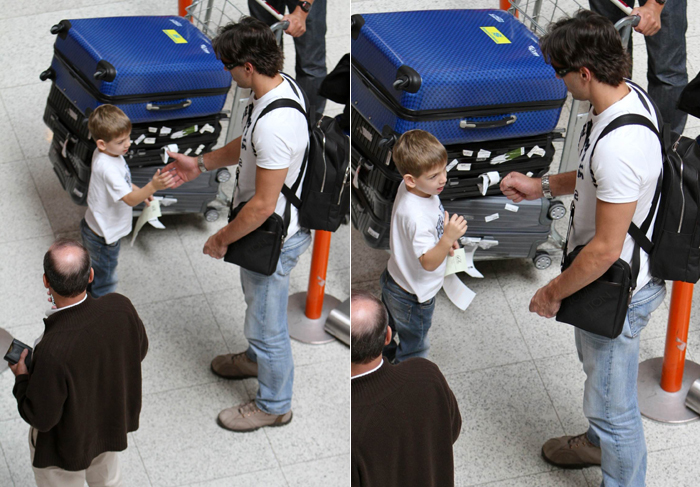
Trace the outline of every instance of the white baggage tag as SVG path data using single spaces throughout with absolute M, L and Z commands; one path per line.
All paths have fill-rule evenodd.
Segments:
M 473 300 L 476 294 L 471 290 L 454 274 L 445 277 L 443 284 L 443 288 L 448 298 L 461 310 L 466 310 Z
M 513 204 L 506 203 L 508 204 L 505 205 L 505 209 L 509 211 L 516 212 L 519 210 L 519 207 Z
M 449 163 L 446 168 L 446 172 L 448 172 L 452 170 L 455 166 L 457 166 L 459 161 L 456 159 L 455 159 Z
M 499 213 L 495 213 L 485 217 L 485 221 L 488 222 L 494 221 L 495 220 L 500 218 Z

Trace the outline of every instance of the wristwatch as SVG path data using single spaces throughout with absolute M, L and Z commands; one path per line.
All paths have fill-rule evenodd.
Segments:
M 298 5 L 304 12 L 308 14 L 310 11 L 312 7 L 312 3 L 311 3 L 307 1 L 298 1 Z
M 546 175 L 542 176 L 541 181 L 543 196 L 548 199 L 552 199 L 553 197 L 550 187 L 549 176 L 548 174 L 544 174 Z
M 204 164 L 204 154 L 200 154 L 197 159 L 197 163 L 198 167 L 202 173 L 204 173 L 208 171 Z

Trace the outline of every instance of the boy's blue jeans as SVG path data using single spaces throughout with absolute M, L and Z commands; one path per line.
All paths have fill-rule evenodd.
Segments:
M 398 363 L 413 357 L 427 358 L 429 346 L 428 334 L 432 321 L 432 317 L 435 305 L 435 296 L 423 304 L 418 301 L 416 295 L 407 292 L 398 285 L 385 269 L 380 278 L 380 283 L 382 291 L 382 300 L 388 310 L 389 324 L 392 330 L 392 340 L 384 349 L 383 353 L 391 361 Z M 397 347 L 394 337 L 398 334 L 400 342 Z
M 578 353 L 587 377 L 585 381 L 583 411 L 589 422 L 588 439 L 602 449 L 602 459 L 603 487 L 644 487 L 647 461 L 647 453 L 642 422 L 637 400 L 637 383 L 639 352 L 639 334 L 649 321 L 651 313 L 661 304 L 666 293 L 664 282 L 653 278 L 649 283 L 637 292 L 631 301 L 621 335 L 615 339 L 611 339 L 576 329 L 575 336 Z
M 109 293 L 115 292 L 118 280 L 117 273 L 117 267 L 120 248 L 120 240 L 112 244 L 107 244 L 104 238 L 94 233 L 89 227 L 84 219 L 82 219 L 80 225 L 83 244 L 87 249 L 91 259 L 91 264 L 94 271 L 94 278 L 90 292 L 93 297 L 97 298 Z
M 247 307 L 245 315 L 244 333 L 250 345 L 246 352 L 248 357 L 258 364 L 258 379 L 259 387 L 256 397 L 256 405 L 263 411 L 270 414 L 279 415 L 287 413 L 291 408 L 294 368 L 287 318 L 287 310 L 289 291 L 289 276 L 301 255 L 308 247 L 311 241 L 310 232 L 301 228 L 297 233 L 285 241 L 275 273 L 268 276 L 240 268 L 240 278 Z

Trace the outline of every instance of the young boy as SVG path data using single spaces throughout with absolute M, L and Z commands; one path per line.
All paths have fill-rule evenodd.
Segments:
M 88 208 L 81 223 L 82 240 L 90 255 L 94 272 L 94 279 L 91 289 L 92 296 L 96 298 L 115 291 L 117 282 L 116 268 L 120 246 L 120 239 L 130 233 L 132 228 L 132 208 L 143 201 L 148 204 L 155 192 L 172 186 L 172 175 L 168 172 L 161 174 L 159 169 L 148 184 L 142 188 L 132 184 L 130 171 L 123 157 L 130 147 L 131 122 L 122 110 L 112 105 L 101 105 L 90 114 L 88 122 L 89 131 L 97 146 L 92 158 L 90 179 L 87 202 Z
M 463 217 L 445 212 L 438 196 L 446 183 L 447 151 L 433 135 L 421 130 L 411 130 L 401 135 L 393 150 L 393 158 L 403 180 L 399 187 L 392 211 L 390 241 L 391 255 L 386 269 L 381 276 L 382 299 L 388 310 L 390 326 L 394 335 L 391 342 L 384 348 L 384 354 L 391 361 L 398 363 L 412 357 L 426 357 L 429 346 L 427 334 L 430 327 L 435 303 L 435 296 L 443 284 L 446 258 L 458 244 L 458 239 L 466 232 L 467 224 Z M 397 333 L 400 341 L 398 347 L 394 339 Z

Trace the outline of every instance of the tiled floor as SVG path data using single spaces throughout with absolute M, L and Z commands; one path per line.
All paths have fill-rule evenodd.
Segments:
M 583 432 L 588 425 L 581 411 L 584 375 L 577 357 L 571 327 L 529 313 L 527 306 L 535 291 L 558 274 L 558 265 L 539 272 L 528 260 L 478 262 L 485 279 L 461 278 L 478 295 L 464 313 L 450 303 L 443 292 L 439 292 L 431 333 L 430 358 L 440 366 L 458 399 L 463 419 L 462 433 L 455 446 L 456 486 L 523 487 L 598 487 L 601 481 L 600 468 L 590 468 L 583 471 L 561 471 L 551 467 L 540 458 L 540 446 L 549 437 Z M 648 487 L 697 486 L 700 469 L 696 460 L 700 434 L 700 421 L 679 427 L 643 419 L 649 452 L 647 483 Z M 352 288 L 363 288 L 378 292 L 380 275 L 388 259 L 388 252 L 370 249 L 357 231 L 352 229 Z M 395 1 L 361 0 L 352 2 L 352 13 L 449 8 L 498 8 L 497 0 L 435 0 L 429 6 L 418 0 Z M 657 310 L 642 336 L 640 360 L 661 356 L 663 352 L 670 288 L 666 302 Z M 692 80 L 700 68 L 700 39 L 699 2 L 688 1 L 688 71 Z M 700 361 L 700 320 L 696 317 L 700 307 L 700 295 L 695 294 L 687 358 Z M 635 79 L 645 86 L 646 49 L 641 35 L 635 34 Z M 700 120 L 689 117 L 685 135 L 696 137 L 700 133 Z M 561 0 L 557 3 L 567 10 L 573 3 L 569 0 Z M 565 218 L 556 224 L 560 232 L 565 230 Z M 569 112 L 565 109 L 560 126 L 564 127 Z
M 126 485 L 133 487 L 169 487 L 182 486 L 219 487 L 235 485 L 275 487 L 344 485 L 348 477 L 349 421 L 348 348 L 339 342 L 315 346 L 292 342 L 296 369 L 293 422 L 287 427 L 237 435 L 216 426 L 217 412 L 254 396 L 258 384 L 253 380 L 235 383 L 218 379 L 209 370 L 209 361 L 217 354 L 242 350 L 246 343 L 242 329 L 244 306 L 237 268 L 201 254 L 205 239 L 225 224 L 224 218 L 209 224 L 199 215 L 162 217 L 166 230 L 144 227 L 133 247 L 123 242 L 119 268 L 119 290 L 134 302 L 149 333 L 150 349 L 143 366 L 143 406 L 139 431 L 129 435 L 129 448 L 120 455 Z M 74 206 L 54 175 L 47 154 L 52 134 L 41 121 L 50 84 L 39 80 L 39 73 L 51 64 L 53 39 L 48 29 L 62 19 L 132 15 L 176 15 L 178 1 L 48 0 L 18 1 L 0 0 L 0 28 L 3 44 L 0 57 L 0 133 L 3 137 L 0 153 L 0 325 L 24 342 L 31 343 L 43 330 L 42 318 L 48 305 L 41 280 L 43 254 L 58 235 L 77 236 L 84 208 Z M 27 442 L 28 427 L 18 414 L 12 393 L 13 375 L 8 370 L 0 375 L 0 486 L 34 486 Z M 332 238 L 326 293 L 343 300 L 349 296 L 350 276 L 349 266 L 350 232 L 344 225 Z M 328 70 L 349 50 L 349 2 L 332 2 L 328 6 Z M 290 293 L 306 291 L 312 250 L 306 252 L 291 276 Z M 294 53 L 288 40 L 286 72 L 294 73 Z M 330 115 L 338 114 L 342 107 L 329 102 L 326 112 Z M 235 0 L 242 11 L 247 11 L 245 0 Z

